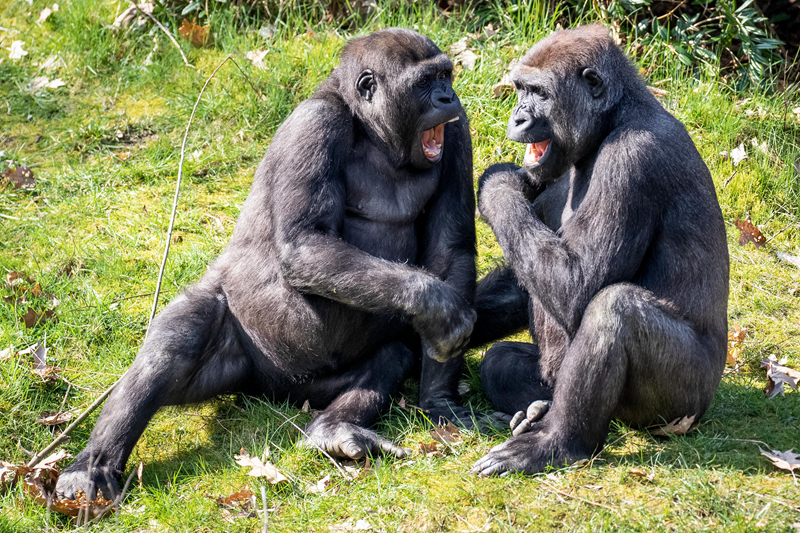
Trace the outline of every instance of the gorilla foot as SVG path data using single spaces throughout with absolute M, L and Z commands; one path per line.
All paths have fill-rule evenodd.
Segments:
M 543 418 L 545 414 L 549 411 L 552 402 L 545 400 L 536 400 L 529 405 L 526 412 L 520 411 L 515 414 L 511 419 L 509 424 L 512 431 L 512 436 L 517 436 L 529 432 L 533 428 L 533 424 Z
M 373 431 L 353 424 L 342 422 L 325 422 L 317 423 L 313 420 L 306 430 L 306 435 L 298 445 L 305 448 L 320 449 L 336 458 L 357 460 L 369 455 L 384 453 L 401 458 L 413 454 L 412 450 L 400 447 Z
M 429 412 L 429 420 L 437 427 L 446 425 L 449 422 L 462 429 L 479 431 L 480 432 L 487 432 L 491 429 L 498 430 L 503 429 L 509 420 L 508 415 L 499 412 L 488 415 L 481 413 L 476 413 L 471 409 L 461 405 L 444 400 L 428 405 L 425 407 Z
M 93 468 L 90 475 L 88 467 L 74 464 L 69 467 L 59 476 L 56 486 L 56 494 L 59 499 L 75 500 L 79 491 L 83 491 L 89 500 L 96 500 L 99 493 L 107 500 L 113 500 L 120 495 L 120 489 L 116 479 L 118 477 L 105 468 L 101 467 Z
M 572 464 L 583 459 L 588 459 L 592 454 L 576 451 L 567 450 L 563 445 L 563 439 L 557 440 L 548 436 L 543 432 L 529 432 L 512 438 L 505 442 L 491 449 L 489 453 L 475 463 L 471 471 L 481 476 L 499 475 L 504 476 L 510 473 L 521 473 L 529 475 L 544 471 L 548 466 L 559 467 Z

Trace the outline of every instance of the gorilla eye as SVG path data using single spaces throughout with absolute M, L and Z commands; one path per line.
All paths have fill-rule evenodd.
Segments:
M 429 83 L 429 79 L 426 77 L 417 81 L 417 85 L 420 87 L 426 87 Z
M 442 80 L 449 78 L 449 72 L 445 71 L 440 71 L 437 75 L 437 79 Z
M 533 85 L 527 88 L 529 92 L 543 98 L 546 98 L 547 96 L 543 88 L 537 85 Z

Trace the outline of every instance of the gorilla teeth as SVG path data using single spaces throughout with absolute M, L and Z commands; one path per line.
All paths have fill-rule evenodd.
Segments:
M 546 153 L 549 146 L 550 140 L 546 140 L 538 143 L 531 143 L 527 144 L 525 156 L 525 163 L 530 164 L 534 164 L 538 162 Z
M 446 122 L 449 123 L 450 123 L 458 121 L 460 117 L 457 116 Z
M 421 141 L 424 154 L 429 160 L 434 161 L 438 160 L 443 145 L 444 137 L 444 123 L 443 123 L 423 132 Z

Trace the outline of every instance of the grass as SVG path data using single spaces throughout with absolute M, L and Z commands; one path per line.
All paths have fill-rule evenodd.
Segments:
M 227 242 L 257 164 L 278 125 L 329 73 L 346 38 L 391 25 L 416 28 L 444 48 L 490 21 L 501 33 L 469 44 L 480 57 L 474 70 L 457 72 L 456 87 L 471 119 L 476 175 L 493 161 L 521 159 L 522 149 L 503 137 L 513 98 L 491 99 L 491 90 L 509 63 L 556 24 L 537 2 L 521 2 L 516 10 L 499 0 L 469 18 L 436 16 L 422 3 L 381 8 L 370 23 L 354 31 L 304 20 L 296 7 L 288 8 L 271 41 L 258 36 L 259 23 L 243 29 L 235 24 L 231 9 L 212 12 L 213 48 L 197 50 L 181 43 L 195 70 L 185 67 L 179 53 L 159 30 L 126 29 L 115 33 L 105 27 L 126 4 L 103 0 L 67 1 L 41 26 L 35 22 L 47 2 L 12 0 L 0 6 L 0 49 L 20 39 L 29 54 L 17 62 L 0 53 L 0 160 L 18 160 L 32 167 L 38 181 L 33 191 L 0 190 L 0 273 L 24 270 L 59 300 L 57 320 L 26 329 L 21 317 L 27 308 L 0 301 L 0 349 L 47 343 L 49 363 L 61 369 L 60 379 L 48 384 L 33 373 L 30 355 L 0 360 L 0 459 L 25 463 L 27 450 L 41 450 L 54 438 L 54 429 L 35 422 L 41 412 L 63 409 L 79 412 L 130 365 L 143 338 L 167 226 L 183 131 L 200 86 L 224 57 L 233 54 L 266 97 L 261 100 L 231 64 L 223 67 L 206 92 L 192 128 L 176 230 L 161 299 L 162 305 L 199 277 Z M 329 531 L 329 527 L 364 518 L 376 531 L 647 531 L 660 530 L 793 531 L 800 520 L 800 495 L 792 476 L 771 466 L 751 439 L 782 451 L 800 446 L 800 393 L 765 399 L 760 358 L 774 354 L 800 369 L 800 272 L 775 258 L 775 250 L 797 254 L 800 243 L 800 180 L 794 166 L 800 157 L 800 120 L 791 110 L 800 105 L 797 93 L 735 93 L 710 70 L 686 72 L 674 57 L 647 53 L 639 58 L 648 82 L 670 92 L 662 101 L 686 125 L 713 174 L 728 229 L 731 258 L 730 320 L 749 329 L 738 372 L 728 373 L 697 432 L 664 440 L 614 424 L 605 450 L 590 463 L 530 478 L 479 479 L 468 473 L 473 461 L 509 435 L 468 435 L 444 457 L 414 456 L 410 461 L 386 459 L 355 481 L 345 481 L 326 458 L 294 447 L 298 434 L 287 418 L 302 426 L 310 415 L 250 398 L 227 397 L 200 405 L 161 410 L 129 459 L 129 471 L 144 463 L 142 482 L 135 481 L 118 517 L 90 526 L 97 531 L 260 531 L 258 518 L 227 519 L 210 496 L 228 495 L 246 485 L 256 494 L 264 481 L 248 477 L 232 457 L 242 446 L 255 456 L 269 448 L 272 460 L 292 482 L 267 489 L 271 531 Z M 73 530 L 70 519 L 46 513 L 15 488 L 0 496 L 0 531 Z M 379 422 L 378 431 L 413 449 L 430 440 L 424 418 L 395 406 Z M 739 247 L 734 221 L 748 213 L 771 240 L 765 248 Z M 478 220 L 479 270 L 482 275 L 503 258 L 488 226 Z M 490 409 L 477 377 L 481 351 L 469 353 L 466 401 L 479 410 Z M 70 436 L 66 449 L 74 454 L 82 448 L 97 417 L 96 412 Z M 25 89 L 32 77 L 62 78 L 68 85 L 32 95 Z M 264 70 L 255 69 L 243 56 L 253 49 L 268 49 Z M 736 167 L 721 154 L 742 144 L 750 156 Z M 334 482 L 324 494 L 307 494 L 304 488 L 329 474 Z M 417 400 L 413 383 L 403 388 L 410 404 Z M 47 72 L 41 65 L 56 56 L 56 68 Z

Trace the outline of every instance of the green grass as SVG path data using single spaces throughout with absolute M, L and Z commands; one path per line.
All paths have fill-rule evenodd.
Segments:
M 212 12 L 215 47 L 198 51 L 181 42 L 195 70 L 185 67 L 179 53 L 159 30 L 122 30 L 116 34 L 104 27 L 125 4 L 102 0 L 68 1 L 41 26 L 35 20 L 47 2 L 12 0 L 0 7 L 0 49 L 22 39 L 29 55 L 14 63 L 0 50 L 0 160 L 13 159 L 30 165 L 38 180 L 34 191 L 0 190 L 0 274 L 23 270 L 59 299 L 58 320 L 26 329 L 20 317 L 26 310 L 0 300 L 0 350 L 45 341 L 50 364 L 60 367 L 63 379 L 48 385 L 32 373 L 30 356 L 0 361 L 0 459 L 19 463 L 27 460 L 24 450 L 41 450 L 55 437 L 52 430 L 35 422 L 41 411 L 82 410 L 130 365 L 142 340 L 151 302 L 155 285 L 186 122 L 201 85 L 223 58 L 232 53 L 266 98 L 260 99 L 231 64 L 223 67 L 205 94 L 190 135 L 185 178 L 161 302 L 165 303 L 198 278 L 228 240 L 258 162 L 278 125 L 329 73 L 346 38 L 391 25 L 410 26 L 432 37 L 442 49 L 490 21 L 502 30 L 494 38 L 470 43 L 480 58 L 474 70 L 458 72 L 455 85 L 471 119 L 476 176 L 493 161 L 521 160 L 522 148 L 503 137 L 513 98 L 491 99 L 491 90 L 509 62 L 554 27 L 554 20 L 533 1 L 515 11 L 499 0 L 467 19 L 436 15 L 419 3 L 381 9 L 368 25 L 353 31 L 310 21 L 310 31 L 296 7 L 287 8 L 275 38 L 267 42 L 257 35 L 258 26 L 238 28 L 229 9 Z M 249 517 L 228 523 L 215 502 L 203 495 L 228 495 L 246 485 L 257 494 L 262 483 L 233 462 L 240 447 L 257 456 L 269 447 L 272 461 L 292 482 L 267 489 L 271 531 L 329 531 L 329 526 L 365 518 L 376 531 L 648 531 L 657 530 L 792 531 L 800 518 L 800 495 L 791 475 L 773 468 L 750 440 L 764 441 L 771 449 L 800 451 L 800 393 L 765 400 L 760 359 L 773 353 L 800 369 L 800 271 L 776 259 L 774 251 L 799 252 L 800 178 L 792 166 L 800 157 L 800 122 L 791 109 L 800 105 L 797 93 L 735 94 L 710 71 L 686 72 L 674 57 L 646 53 L 640 58 L 648 82 L 670 92 L 663 102 L 686 125 L 713 174 L 728 229 L 732 271 L 729 316 L 750 331 L 738 373 L 727 374 L 699 429 L 687 436 L 661 439 L 614 424 L 605 450 L 590 464 L 531 478 L 478 479 L 468 472 L 473 462 L 509 434 L 469 435 L 445 457 L 413 456 L 410 461 L 387 459 L 356 481 L 345 481 L 326 458 L 294 447 L 299 434 L 285 417 L 302 426 L 310 415 L 248 398 L 229 397 L 197 406 L 163 409 L 152 422 L 130 458 L 129 471 L 144 462 L 143 483 L 135 481 L 118 517 L 93 526 L 94 530 L 205 531 L 260 531 L 260 520 Z M 74 529 L 67 518 L 47 514 L 15 488 L 0 496 L 0 532 Z M 430 440 L 425 420 L 396 406 L 379 422 L 378 431 L 413 449 Z M 738 246 L 734 220 L 748 214 L 773 238 L 764 249 Z M 479 270 L 482 275 L 503 258 L 488 226 L 478 220 Z M 468 353 L 468 402 L 479 410 L 490 409 L 476 376 L 481 352 Z M 63 79 L 68 86 L 31 96 L 24 87 L 39 74 Z M 66 449 L 75 454 L 82 448 L 97 417 L 96 412 L 70 436 Z M 744 143 L 750 157 L 735 167 L 719 153 Z M 268 49 L 265 71 L 253 68 L 243 56 L 252 49 Z M 305 486 L 329 474 L 334 484 L 325 494 L 306 494 Z M 45 73 L 39 66 L 52 55 L 61 58 L 55 70 Z M 403 389 L 410 404 L 417 399 L 413 383 Z M 650 480 L 630 473 L 634 468 L 653 475 Z M 144 64 L 157 39 L 152 66 Z M 750 145 L 766 142 L 766 155 Z

